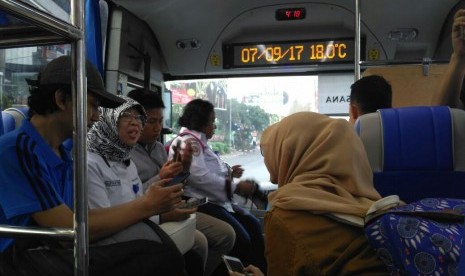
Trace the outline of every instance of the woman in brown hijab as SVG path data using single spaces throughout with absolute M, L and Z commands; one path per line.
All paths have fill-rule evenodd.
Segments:
M 261 140 L 261 146 L 266 166 L 270 174 L 270 182 L 278 184 L 278 189 L 269 196 L 271 208 L 265 217 L 265 253 L 268 264 L 268 276 L 321 275 L 388 275 L 387 269 L 377 257 L 375 252 L 369 245 L 363 233 L 363 219 L 371 204 L 381 198 L 373 186 L 371 169 L 363 145 L 347 121 L 340 119 L 333 119 L 321 114 L 309 112 L 301 112 L 289 116 L 264 130 Z

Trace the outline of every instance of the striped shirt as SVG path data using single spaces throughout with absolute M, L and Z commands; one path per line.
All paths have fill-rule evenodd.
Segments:
M 25 120 L 19 128 L 0 137 L 0 224 L 19 226 L 31 226 L 36 225 L 31 218 L 32 214 L 53 208 L 64 203 L 73 209 L 73 186 L 72 159 L 68 152 L 62 147 L 60 149 L 62 158 L 58 157 L 29 121 Z M 0 238 L 0 252 L 2 252 L 13 243 L 15 239 Z

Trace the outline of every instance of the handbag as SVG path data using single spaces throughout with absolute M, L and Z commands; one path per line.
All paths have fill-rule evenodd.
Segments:
M 457 275 L 457 268 L 460 257 L 460 250 L 464 228 L 465 200 L 461 199 L 441 198 L 427 198 L 419 201 L 385 210 L 375 215 L 371 213 L 365 224 L 364 232 L 369 242 L 392 275 Z

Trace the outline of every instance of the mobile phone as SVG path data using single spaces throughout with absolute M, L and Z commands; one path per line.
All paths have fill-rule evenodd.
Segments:
M 223 262 L 224 262 L 229 272 L 237 272 L 242 273 L 246 275 L 250 275 L 243 270 L 245 269 L 240 259 L 236 257 L 224 255 L 222 255 Z
M 175 148 L 172 150 L 174 150 L 173 159 L 171 159 L 175 162 L 181 161 L 180 160 L 180 156 L 181 158 L 180 154 L 181 148 L 181 140 L 177 140 Z
M 166 184 L 165 186 L 169 186 L 174 185 L 180 183 L 184 184 L 185 186 L 186 181 L 190 174 L 190 172 L 188 171 L 184 171 L 177 175 L 167 183 Z
M 187 209 L 194 208 L 204 204 L 208 203 L 208 198 L 206 197 L 202 198 L 190 198 L 185 204 L 182 208 Z

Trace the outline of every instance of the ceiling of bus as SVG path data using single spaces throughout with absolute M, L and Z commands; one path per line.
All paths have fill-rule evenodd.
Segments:
M 165 64 L 164 73 L 173 76 L 179 76 L 213 74 L 242 74 L 251 72 L 247 69 L 222 69 L 222 46 L 231 43 L 262 42 L 349 37 L 354 37 L 354 1 L 344 0 L 297 1 L 285 0 L 196 0 L 112 0 L 116 5 L 120 5 L 148 24 L 158 41 Z M 450 42 L 451 16 L 461 1 L 457 0 L 361 0 L 361 35 L 364 39 L 365 49 L 361 63 L 408 62 L 415 61 L 420 62 L 424 59 L 445 62 L 451 54 Z M 307 15 L 304 20 L 288 21 L 277 21 L 274 16 L 277 8 L 306 7 Z M 290 71 L 304 71 L 338 69 L 338 66 L 306 65 L 286 69 Z M 408 33 L 416 32 L 416 38 L 406 38 L 404 33 L 399 35 L 399 31 Z M 263 72 L 273 72 L 273 67 L 259 70 Z M 188 46 L 184 48 L 179 47 L 179 42 L 186 42 Z M 189 45 L 191 40 L 198 44 L 193 49 Z M 341 64 L 340 68 L 353 68 Z M 404 36 L 396 39 L 395 35 Z

